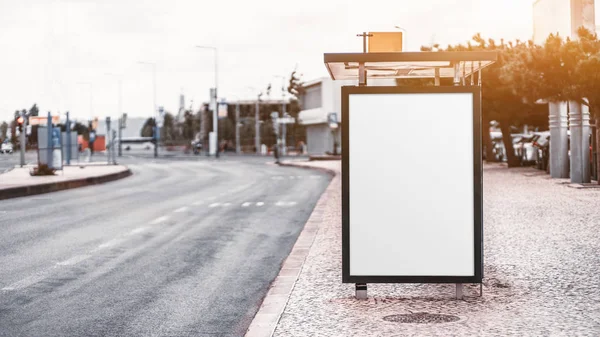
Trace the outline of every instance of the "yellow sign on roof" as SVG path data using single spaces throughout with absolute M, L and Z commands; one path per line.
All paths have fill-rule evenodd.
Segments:
M 403 38 L 403 32 L 370 32 L 368 47 L 368 52 L 402 52 Z

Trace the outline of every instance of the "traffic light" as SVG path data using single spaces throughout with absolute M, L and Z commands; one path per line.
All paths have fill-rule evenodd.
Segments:
M 21 116 L 17 118 L 17 123 L 19 132 L 23 132 L 24 117 L 22 116 Z

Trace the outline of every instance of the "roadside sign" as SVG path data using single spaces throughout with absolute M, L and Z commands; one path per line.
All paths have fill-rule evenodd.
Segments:
M 228 115 L 228 107 L 227 103 L 219 103 L 218 108 L 218 117 L 219 119 L 226 118 Z
M 370 32 L 368 47 L 368 52 L 402 52 L 402 46 L 404 37 L 402 32 Z
M 47 125 L 47 121 L 48 119 L 47 117 L 35 116 L 30 116 L 28 119 L 28 124 L 31 125 Z M 60 121 L 60 116 L 58 115 L 54 115 L 56 116 L 52 116 L 52 123 L 57 125 Z
M 94 142 L 96 137 L 96 133 L 93 131 L 92 130 L 89 134 L 89 140 L 90 142 Z
M 122 128 L 126 128 L 127 114 L 128 113 L 123 113 L 122 115 L 121 122 L 121 126 Z
M 291 117 L 285 117 L 281 118 L 278 118 L 278 123 L 283 124 L 294 124 L 295 122 L 295 118 Z
M 394 86 L 354 87 L 342 87 L 342 141 L 344 153 L 342 158 L 342 279 L 345 283 L 481 283 L 483 265 L 481 132 L 481 104 L 480 87 L 398 87 Z M 420 128 L 409 128 L 397 133 L 397 125 L 426 125 L 430 134 L 442 134 L 452 128 L 455 136 L 443 140 L 445 150 L 435 154 L 444 165 L 443 171 L 427 163 L 432 159 L 429 149 L 439 147 L 440 141 L 434 137 L 424 139 Z M 398 156 L 386 156 L 390 150 L 380 144 L 391 144 Z M 385 121 L 374 128 L 373 121 Z M 415 148 L 414 139 L 419 139 L 419 146 Z M 373 164 L 372 158 L 377 158 L 377 165 Z
M 26 129 L 26 133 L 27 135 L 31 135 L 32 130 L 32 126 L 31 125 L 27 125 Z

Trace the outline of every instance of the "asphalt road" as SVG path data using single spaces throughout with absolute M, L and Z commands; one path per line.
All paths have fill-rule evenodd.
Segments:
M 315 171 L 265 164 L 272 158 L 224 157 L 217 161 L 203 157 L 169 159 L 129 158 L 124 160 L 134 172 L 133 176 L 116 182 L 36 196 L 5 200 L 0 205 L 0 336 L 240 336 L 244 334 L 269 287 L 287 256 L 319 197 L 330 181 L 329 175 Z

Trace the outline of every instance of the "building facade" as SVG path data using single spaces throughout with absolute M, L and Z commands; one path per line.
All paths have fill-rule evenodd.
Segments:
M 299 123 L 305 127 L 306 131 L 306 142 L 308 154 L 315 155 L 319 155 L 336 152 L 341 154 L 341 132 L 340 127 L 336 128 L 330 128 L 329 116 L 334 113 L 339 126 L 343 122 L 341 114 L 341 87 L 346 86 L 358 85 L 356 80 L 337 80 L 335 81 L 328 77 L 324 77 L 308 82 L 304 84 L 304 93 L 300 98 L 300 104 L 302 109 L 299 114 Z M 369 85 L 390 86 L 396 86 L 395 79 L 369 80 Z

